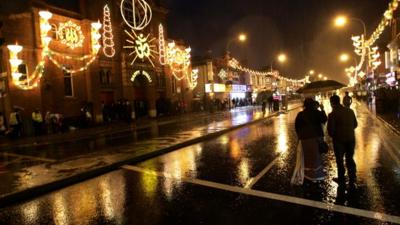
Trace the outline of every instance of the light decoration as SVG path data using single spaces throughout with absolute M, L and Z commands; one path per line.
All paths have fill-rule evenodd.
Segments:
M 193 69 L 191 72 L 190 78 L 188 78 L 188 81 L 190 89 L 192 90 L 197 86 L 198 82 L 198 78 L 199 70 L 197 69 Z
M 159 27 L 159 60 L 161 65 L 165 65 L 166 63 L 166 49 L 165 42 L 164 29 L 162 24 L 160 22 Z
M 172 72 L 172 73 L 177 80 L 181 80 L 185 78 L 187 74 L 190 67 L 191 61 L 191 48 L 186 48 L 184 49 L 176 45 L 175 42 L 170 42 L 167 47 L 167 56 L 166 61 L 170 68 Z
M 61 23 L 59 24 L 58 33 L 59 38 L 62 44 L 66 45 L 72 49 L 78 48 L 83 46 L 83 42 L 85 38 L 82 31 L 80 26 L 71 21 L 67 21 L 66 23 Z M 51 25 L 50 28 L 51 30 Z
M 223 69 L 222 68 L 218 74 L 218 78 L 219 76 L 222 80 L 226 80 L 228 76 L 227 72 Z
M 86 55 L 78 57 L 68 55 L 54 51 L 50 50 L 47 51 L 47 55 L 52 62 L 58 67 L 64 71 L 73 74 L 87 70 L 89 66 L 90 65 L 94 62 L 101 47 L 100 43 L 99 45 L 99 40 L 101 37 L 99 30 L 101 29 L 102 25 L 100 22 L 95 22 L 91 24 L 91 54 Z M 80 61 L 82 62 L 87 60 L 87 62 L 82 66 L 78 68 L 73 69 L 67 68 L 65 66 L 58 62 L 58 60 L 53 56 L 57 56 L 68 60 Z
M 374 47 L 372 47 L 370 53 L 369 51 L 370 55 L 369 54 L 370 59 L 369 61 L 370 65 L 369 66 L 374 70 L 376 70 L 381 64 L 380 57 L 380 53 L 378 51 L 379 48 L 376 46 Z
M 106 57 L 112 58 L 115 54 L 116 52 L 114 46 L 112 26 L 110 9 L 109 9 L 108 5 L 105 5 L 103 9 L 103 31 L 102 35 L 103 43 L 103 52 Z
M 240 65 L 239 61 L 234 58 L 233 58 L 229 60 L 228 65 L 230 67 L 239 71 L 243 72 L 248 73 L 251 75 L 256 76 L 273 77 L 277 79 L 282 80 L 289 82 L 306 82 L 306 78 L 300 79 L 299 80 L 287 78 L 279 75 L 280 74 L 276 71 L 270 72 L 266 72 L 254 70 Z
M 393 15 L 394 13 L 397 9 L 399 5 L 398 0 L 392 0 L 390 4 L 389 2 L 388 8 L 384 13 L 383 17 L 381 21 L 376 29 L 371 36 L 366 42 L 366 47 L 370 47 L 375 44 L 376 41 L 378 40 L 385 29 L 386 27 L 390 25 L 390 21 L 393 19 Z
M 134 82 L 137 76 L 141 75 L 145 76 L 148 80 L 150 84 L 152 81 L 151 77 L 147 71 L 143 70 L 139 70 L 137 71 L 136 71 L 132 74 L 131 79 L 132 82 Z
M 138 31 L 143 30 L 150 22 L 152 18 L 152 11 L 150 5 L 144 0 L 122 0 L 120 6 L 121 15 L 126 24 L 133 30 Z
M 26 74 L 26 78 L 21 81 L 22 74 L 18 72 L 18 66 L 23 62 L 18 57 L 18 53 L 22 51 L 24 47 L 17 45 L 12 45 L 8 46 L 10 53 L 10 57 L 11 71 L 14 84 L 21 89 L 26 90 L 30 90 L 37 87 L 43 75 L 46 61 L 48 57 L 55 65 L 71 74 L 86 70 L 91 63 L 93 63 L 101 47 L 99 40 L 101 37 L 99 31 L 102 25 L 99 22 L 91 23 L 91 38 L 92 50 L 91 54 L 79 57 L 69 55 L 57 52 L 49 49 L 49 45 L 52 40 L 53 39 L 47 35 L 51 28 L 49 21 L 52 17 L 52 13 L 47 11 L 39 11 L 40 22 L 40 36 L 42 45 L 41 58 L 34 71 L 32 74 Z M 80 27 L 70 21 L 59 27 L 58 32 L 62 32 L 62 38 L 67 39 L 64 41 L 71 41 L 72 45 L 71 47 L 77 47 L 80 41 L 83 41 L 84 38 L 82 34 L 78 42 L 77 35 L 80 36 Z M 83 67 L 76 69 L 67 69 L 57 61 L 54 56 L 60 57 L 64 59 L 71 60 L 82 61 L 89 60 Z M 72 30 L 76 28 L 77 34 Z
M 129 55 L 130 56 L 135 55 L 135 56 L 131 62 L 132 66 L 138 58 L 142 60 L 143 61 L 146 59 L 150 62 L 153 67 L 155 67 L 153 60 L 156 57 L 153 55 L 157 54 L 157 53 L 156 49 L 155 51 L 156 45 L 152 43 L 155 41 L 155 37 L 150 39 L 150 35 L 149 33 L 146 37 L 142 34 L 137 35 L 134 31 L 133 29 L 131 33 L 125 30 L 125 32 L 129 37 L 130 39 L 125 40 L 130 44 L 123 47 L 125 49 L 130 49 L 132 50 Z

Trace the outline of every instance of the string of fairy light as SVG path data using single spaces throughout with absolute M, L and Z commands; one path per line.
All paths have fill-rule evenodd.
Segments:
M 250 75 L 268 77 L 273 77 L 277 79 L 282 80 L 289 82 L 296 83 L 306 83 L 307 81 L 307 77 L 306 77 L 302 79 L 293 79 L 282 76 L 281 76 L 276 72 L 269 72 L 259 71 L 248 68 L 241 65 L 237 59 L 233 58 L 229 60 L 228 65 L 229 67 L 237 70 L 243 72 L 250 74 Z

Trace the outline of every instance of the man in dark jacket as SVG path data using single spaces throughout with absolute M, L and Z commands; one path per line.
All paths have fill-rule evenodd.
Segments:
M 328 134 L 332 137 L 337 166 L 338 174 L 337 182 L 342 185 L 345 184 L 345 171 L 344 162 L 343 158 L 345 157 L 347 170 L 349 181 L 352 186 L 356 180 L 356 165 L 353 158 L 354 154 L 355 144 L 355 134 L 354 130 L 357 126 L 357 120 L 355 115 L 352 109 L 345 107 L 340 104 L 340 99 L 338 95 L 334 95 L 330 98 L 330 102 L 333 110 L 329 115 L 328 118 Z

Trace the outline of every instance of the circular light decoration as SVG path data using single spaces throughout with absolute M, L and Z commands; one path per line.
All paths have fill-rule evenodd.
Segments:
M 131 79 L 132 82 L 134 82 L 137 76 L 142 75 L 146 77 L 148 80 L 150 84 L 152 81 L 151 77 L 147 71 L 141 70 L 137 70 L 139 71 L 135 71 L 132 76 Z
M 144 0 L 122 0 L 120 5 L 121 15 L 126 24 L 132 29 L 137 31 L 142 30 L 149 24 L 152 18 L 152 11 L 150 5 Z
M 67 21 L 69 22 L 59 24 L 58 32 L 59 40 L 60 38 L 62 44 L 66 45 L 72 49 L 76 48 L 81 47 L 83 46 L 84 36 L 80 26 L 76 24 L 71 21 Z
M 130 49 L 132 50 L 129 55 L 130 56 L 135 55 L 135 56 L 131 62 L 132 66 L 138 58 L 142 60 L 143 62 L 146 58 L 150 63 L 154 68 L 155 66 L 152 59 L 154 58 L 157 53 L 156 49 L 156 45 L 154 44 L 155 38 L 150 39 L 150 35 L 149 33 L 146 37 L 142 34 L 137 35 L 132 29 L 132 33 L 127 32 L 125 29 L 125 33 L 130 37 L 126 40 L 129 44 L 123 47 L 126 49 Z

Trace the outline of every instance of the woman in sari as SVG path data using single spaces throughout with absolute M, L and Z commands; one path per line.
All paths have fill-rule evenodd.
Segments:
M 302 150 L 304 159 L 304 178 L 310 181 L 315 182 L 323 180 L 325 178 L 325 174 L 323 166 L 323 162 L 319 148 L 319 143 L 323 140 L 324 134 L 322 127 L 327 122 L 327 116 L 322 105 L 319 106 L 317 102 L 310 98 L 306 98 L 304 102 L 304 110 L 298 113 L 295 122 L 295 127 L 297 135 L 301 143 Z M 318 106 L 320 109 L 322 110 L 318 110 Z

